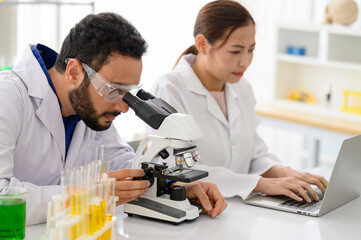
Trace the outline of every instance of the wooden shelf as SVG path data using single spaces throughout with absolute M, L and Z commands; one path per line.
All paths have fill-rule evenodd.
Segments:
M 276 100 L 269 102 L 263 102 L 257 103 L 255 111 L 257 115 L 296 123 L 324 129 L 326 130 L 355 135 L 361 134 L 361 115 L 344 113 L 339 110 L 315 105 L 310 105 L 303 103 L 288 101 Z

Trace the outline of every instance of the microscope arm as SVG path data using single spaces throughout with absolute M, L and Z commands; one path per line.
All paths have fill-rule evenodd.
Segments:
M 137 149 L 135 156 L 133 160 L 132 167 L 133 169 L 137 169 L 140 168 L 140 159 L 142 158 L 142 154 L 147 146 L 148 142 L 149 144 L 150 139 L 151 138 L 147 137 L 143 139 Z

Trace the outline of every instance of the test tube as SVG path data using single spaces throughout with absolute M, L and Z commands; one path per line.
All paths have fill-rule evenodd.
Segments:
M 99 160 L 103 162 L 104 150 L 104 145 L 102 144 L 96 146 L 95 156 L 95 160 Z
M 102 161 L 100 160 L 98 160 L 97 165 L 97 174 L 96 181 L 97 183 L 101 181 L 102 174 L 104 171 L 104 165 Z
M 92 176 L 91 174 L 92 180 L 91 178 L 92 185 L 94 185 L 96 181 L 96 176 L 97 168 L 96 161 L 93 161 L 92 164 L 92 168 L 91 166 L 92 172 Z
M 109 183 L 110 195 L 110 199 L 109 210 L 110 216 L 115 216 L 116 205 L 115 198 L 115 178 L 109 178 Z
M 52 201 L 49 201 L 48 204 L 47 215 L 46 230 L 46 236 L 49 236 L 50 226 L 51 218 L 53 213 L 52 210 Z
M 87 186 L 86 199 L 86 234 L 88 235 L 92 234 L 90 232 L 90 224 L 91 226 L 90 217 L 90 208 L 91 190 L 91 178 L 92 168 L 91 170 L 92 166 L 90 162 L 86 167 L 86 182 Z
M 105 225 L 106 215 L 106 204 L 107 204 L 104 198 L 104 184 L 103 182 L 99 182 L 98 185 L 98 196 L 100 200 L 100 206 L 99 213 L 98 218 L 99 216 L 99 222 L 101 226 L 103 226 Z
M 105 164 L 105 171 L 109 177 L 110 169 L 110 162 L 111 164 L 110 160 L 108 161 L 106 161 Z
M 76 198 L 75 194 L 76 188 L 76 175 L 74 170 L 71 170 L 70 173 L 70 180 L 69 178 L 70 184 L 70 210 L 71 214 L 76 215 Z
M 109 194 L 110 190 L 109 192 L 110 183 L 109 179 L 105 179 L 107 180 L 103 182 L 104 186 L 104 193 L 103 198 L 106 203 L 106 206 L 110 205 L 109 204 Z M 106 207 L 106 217 L 109 213 L 110 215 L 110 210 L 109 212 L 108 207 Z

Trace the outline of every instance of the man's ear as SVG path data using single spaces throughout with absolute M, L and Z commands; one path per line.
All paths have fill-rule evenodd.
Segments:
M 207 50 L 209 46 L 209 44 L 208 40 L 203 34 L 199 34 L 198 36 L 197 34 L 195 41 L 195 45 L 199 53 L 204 54 L 208 53 L 207 52 Z
M 67 65 L 66 71 L 65 69 L 66 80 L 69 84 L 75 86 L 73 87 L 77 87 L 81 83 L 84 78 L 84 72 L 81 64 L 78 60 L 74 59 L 70 59 Z

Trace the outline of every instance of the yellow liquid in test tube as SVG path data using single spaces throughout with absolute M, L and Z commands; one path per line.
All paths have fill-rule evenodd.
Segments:
M 80 232 L 80 236 L 86 235 L 87 234 L 86 229 L 86 219 L 87 214 L 86 201 L 86 192 L 82 191 L 81 193 L 80 191 L 80 201 L 81 205 L 80 209 L 82 217 L 81 222 Z
M 104 239 L 107 240 L 111 240 L 111 234 L 112 228 L 110 228 L 105 232 L 104 237 Z M 112 220 L 112 216 L 111 214 L 107 214 L 106 216 L 106 220 L 107 222 L 111 222 Z
M 85 215 L 86 229 L 85 228 L 86 234 L 86 235 L 90 235 L 91 234 L 90 231 L 90 211 L 87 211 Z
M 94 204 L 89 206 L 89 233 L 90 235 L 94 234 L 94 233 L 96 230 L 96 225 L 95 210 L 95 206 Z
M 100 204 L 101 203 L 100 211 L 101 209 L 100 214 L 101 226 L 104 226 L 105 225 L 106 217 L 106 206 L 107 208 L 106 204 L 107 204 L 105 200 L 101 200 Z
M 79 194 L 75 193 L 71 195 L 71 211 L 72 215 L 77 215 L 78 198 L 77 195 Z
M 96 205 L 96 213 L 97 225 L 97 229 L 100 229 L 101 227 L 101 210 L 100 201 L 99 204 Z
M 90 216 L 89 214 L 90 220 L 90 232 L 91 236 L 93 234 L 100 228 L 99 223 L 100 205 L 95 204 L 91 204 L 93 205 L 90 205 Z
M 76 193 L 72 193 L 74 194 L 71 194 L 70 199 L 71 197 L 71 213 L 72 215 L 76 215 L 77 213 L 78 198 Z M 71 233 L 72 237 L 69 239 L 76 239 L 77 237 L 78 228 L 78 224 L 74 224 L 71 228 Z
M 77 224 L 73 225 L 71 229 L 72 229 L 72 235 L 71 239 L 76 239 L 78 237 L 77 234 Z

